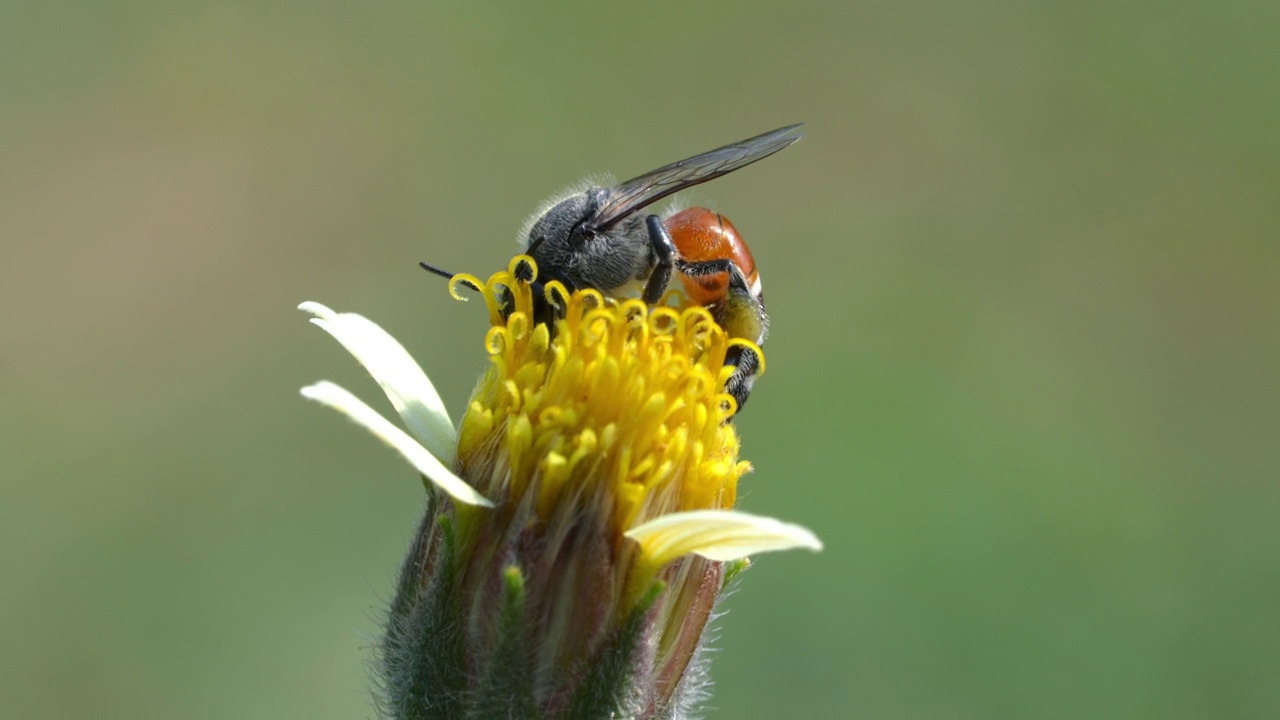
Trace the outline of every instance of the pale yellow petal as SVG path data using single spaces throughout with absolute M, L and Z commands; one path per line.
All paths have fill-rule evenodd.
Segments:
M 632 529 L 624 534 L 640 544 L 646 560 L 652 567 L 659 568 L 684 555 L 695 554 L 716 561 L 738 560 L 760 552 L 796 549 L 821 550 L 822 544 L 811 531 L 801 526 L 743 512 L 707 510 L 666 514 Z
M 339 411 L 399 452 L 406 460 L 435 486 L 458 502 L 481 507 L 493 507 L 492 503 L 463 480 L 450 471 L 437 457 L 404 431 L 378 413 L 351 393 L 331 382 L 324 381 L 301 389 L 302 395 Z
M 409 431 L 416 439 L 447 466 L 452 464 L 456 453 L 457 433 L 441 398 L 426 374 L 400 343 L 378 325 L 358 314 L 336 312 L 319 303 L 305 301 L 298 308 L 314 316 L 311 322 L 329 333 L 361 363 L 382 388 Z

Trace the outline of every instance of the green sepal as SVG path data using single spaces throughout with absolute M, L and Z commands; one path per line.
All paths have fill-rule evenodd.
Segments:
M 723 563 L 723 574 L 720 591 L 725 592 L 741 573 L 750 567 L 751 563 L 747 557 L 736 560 Z
M 582 684 L 575 693 L 564 717 L 568 720 L 600 720 L 633 716 L 635 709 L 630 706 L 636 699 L 634 689 L 636 672 L 641 669 L 645 647 L 644 629 L 648 626 L 647 615 L 665 588 L 665 583 L 658 581 L 653 584 L 592 663 Z
M 395 589 L 395 594 L 388 609 L 387 628 L 385 642 L 400 634 L 400 629 L 407 621 L 412 610 L 421 600 L 420 588 L 422 575 L 425 571 L 432 543 L 432 528 L 438 501 L 435 497 L 428 495 L 426 511 L 417 531 L 408 554 L 402 563 Z
M 490 720 L 494 718 L 527 718 L 531 720 L 539 717 L 533 693 L 533 678 L 529 632 L 524 620 L 525 602 L 526 598 L 523 575 L 517 566 L 508 566 L 503 573 L 503 598 L 496 645 L 486 675 L 481 681 L 479 689 L 468 704 L 466 717 L 476 720 Z
M 399 594 L 392 604 L 392 614 L 383 643 L 383 669 L 386 694 L 385 705 L 389 715 L 398 720 L 449 720 L 460 717 L 465 689 L 461 624 L 458 591 L 459 574 L 457 544 L 452 521 L 448 515 L 440 514 L 433 524 L 439 534 L 440 544 L 435 558 L 419 557 L 417 546 L 411 551 L 397 589 Z M 418 597 L 420 576 L 406 577 L 414 571 L 423 572 L 426 561 L 434 561 L 434 567 L 427 589 Z

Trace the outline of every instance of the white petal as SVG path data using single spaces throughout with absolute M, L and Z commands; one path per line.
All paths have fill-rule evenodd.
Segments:
M 708 510 L 671 513 L 642 524 L 624 534 L 641 544 L 644 555 L 656 567 L 660 567 L 684 555 L 693 553 L 715 561 L 733 561 L 761 552 L 803 548 L 817 551 L 822 549 L 822 544 L 812 532 L 801 526 L 766 517 L 733 511 Z
M 326 331 L 346 348 L 380 385 L 411 434 L 446 465 L 452 464 L 456 451 L 457 433 L 442 400 L 426 374 L 400 343 L 378 325 L 360 315 L 352 313 L 337 313 L 316 302 L 303 302 L 298 309 L 313 315 L 311 322 Z
M 435 456 L 405 432 L 346 390 L 330 382 L 323 381 L 301 389 L 303 396 L 321 403 L 341 412 L 398 451 L 404 458 L 437 487 L 458 502 L 483 507 L 493 507 L 492 503 L 463 480 L 454 474 Z

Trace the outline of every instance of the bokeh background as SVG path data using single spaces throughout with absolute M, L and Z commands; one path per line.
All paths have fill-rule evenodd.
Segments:
M 307 298 L 373 317 L 407 343 L 458 410 L 483 366 L 481 307 L 454 303 L 417 260 L 483 273 L 506 263 L 520 222 L 547 195 L 594 171 L 628 175 L 793 121 L 808 122 L 808 138 L 780 155 L 691 193 L 729 215 L 750 241 L 764 276 L 774 323 L 765 375 L 740 423 L 756 472 L 744 483 L 744 508 L 810 525 L 827 541 L 825 553 L 762 556 L 726 606 L 711 718 L 1263 718 L 1280 716 L 1280 332 L 1280 6 L 1271 0 L 1221 2 L 899 3 L 516 4 L 193 2 L 40 3 L 0 2 L 0 660 L 0 715 L 10 718 L 370 718 L 369 643 L 423 499 L 413 472 L 371 438 L 298 396 L 297 387 L 326 377 L 380 400 L 376 385 L 293 307 Z

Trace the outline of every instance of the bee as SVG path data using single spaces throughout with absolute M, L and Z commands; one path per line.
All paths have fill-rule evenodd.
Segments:
M 534 214 L 522 232 L 526 252 L 539 266 L 539 283 L 557 279 L 570 291 L 591 288 L 616 299 L 638 296 L 648 304 L 658 304 L 676 274 L 681 279 L 685 295 L 693 302 L 705 306 L 730 337 L 743 338 L 761 346 L 767 333 L 768 323 L 758 269 L 742 237 L 726 217 L 705 208 L 694 207 L 665 217 L 640 211 L 677 192 L 714 179 L 775 154 L 802 138 L 802 126 L 797 123 L 669 164 L 616 185 L 595 185 L 556 196 Z M 735 368 L 725 387 L 741 410 L 748 397 L 762 361 L 753 350 L 735 345 L 726 361 Z M 450 278 L 452 274 L 422 262 L 425 269 Z

